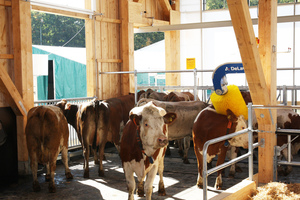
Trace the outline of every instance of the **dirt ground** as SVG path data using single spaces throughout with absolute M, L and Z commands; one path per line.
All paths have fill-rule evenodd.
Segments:
M 90 159 L 90 179 L 83 178 L 83 156 L 79 156 L 71 157 L 69 163 L 74 179 L 70 181 L 66 180 L 62 163 L 58 161 L 55 178 L 57 193 L 48 193 L 48 184 L 45 180 L 43 174 L 39 175 L 38 178 L 42 188 L 40 192 L 33 192 L 32 185 L 32 176 L 20 176 L 19 183 L 0 188 L 0 199 L 34 199 L 38 200 L 55 199 L 100 199 L 114 200 L 127 199 L 127 192 L 126 183 L 120 159 L 115 148 L 111 147 L 105 150 L 105 154 L 107 159 L 104 163 L 105 177 L 98 177 L 98 166 L 95 166 L 92 157 Z M 196 186 L 197 176 L 197 161 L 192 146 L 189 151 L 189 158 L 190 164 L 185 164 L 184 165 L 175 148 L 171 148 L 171 156 L 165 156 L 164 182 L 167 194 L 167 196 L 158 196 L 157 191 L 159 178 L 157 176 L 154 182 L 152 199 L 157 199 L 180 200 L 187 199 L 191 200 L 196 199 L 202 199 L 203 191 Z M 224 185 L 222 189 L 224 190 L 229 188 L 248 177 L 247 159 L 237 164 L 242 168 L 243 172 L 237 173 L 234 179 L 228 178 L 228 167 L 225 171 L 225 176 L 223 176 L 223 181 Z M 208 177 L 209 186 L 208 197 L 210 198 L 221 192 L 213 189 L 216 173 Z M 300 182 L 300 176 L 298 179 L 293 172 L 290 176 L 284 177 L 283 181 L 287 182 L 296 181 Z M 254 163 L 254 173 L 257 173 L 257 162 Z M 294 171 L 298 174 L 299 169 L 295 166 Z M 135 196 L 135 199 L 146 199 L 139 197 Z M 214 166 L 216 161 L 212 161 Z

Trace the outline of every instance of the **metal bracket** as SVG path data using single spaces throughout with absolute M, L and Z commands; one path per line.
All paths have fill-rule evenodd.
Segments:
M 262 138 L 259 143 L 259 146 L 262 148 L 266 147 L 265 146 L 265 140 L 266 139 Z

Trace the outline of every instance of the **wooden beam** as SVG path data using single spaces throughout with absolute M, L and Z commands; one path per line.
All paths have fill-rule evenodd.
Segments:
M 165 34 L 165 60 L 166 64 L 165 69 L 168 70 L 180 70 L 180 31 L 166 31 Z M 166 85 L 175 86 L 180 85 L 181 83 L 180 74 L 176 73 L 166 73 Z M 170 19 L 170 23 L 175 24 L 179 24 L 180 22 L 180 12 L 176 11 L 171 11 Z
M 170 6 L 169 0 L 158 0 L 158 1 L 160 4 L 162 8 L 164 15 L 169 17 L 170 16 L 170 12 L 172 9 L 171 4 Z
M 102 16 L 96 16 L 96 20 L 99 21 L 103 22 L 112 23 L 121 24 L 121 20 L 117 19 L 114 19 L 106 18 Z
M 94 18 L 92 19 L 87 18 L 86 20 L 85 18 L 85 31 L 86 41 L 85 39 L 86 47 L 86 61 L 87 81 L 87 96 L 89 97 L 93 97 L 97 96 L 97 81 L 98 79 L 96 62 L 95 47 L 95 23 Z M 85 8 L 87 9 L 91 9 L 91 0 L 85 0 Z
M 3 94 L 4 95 L 7 102 L 11 107 L 14 112 L 17 116 L 26 116 L 27 114 L 28 109 L 23 101 L 22 97 L 21 96 L 10 77 L 6 71 L 6 70 L 1 67 L 0 68 L 0 90 Z
M 0 0 L 0 6 L 12 7 L 11 6 L 11 1 L 4 0 Z
M 267 0 L 259 2 L 259 17 L 258 21 L 259 43 L 259 51 L 265 79 L 266 80 L 267 90 L 270 94 L 268 103 L 271 105 L 276 105 L 277 103 L 276 99 L 277 95 L 277 67 L 276 63 L 277 57 L 277 52 L 273 50 L 273 46 L 275 50 L 277 46 L 277 0 Z M 273 174 L 274 168 L 273 163 L 274 151 L 274 147 L 276 144 L 276 137 L 275 133 L 276 129 L 277 117 L 276 110 L 272 111 L 273 118 L 273 122 L 266 124 L 258 123 L 258 129 L 271 131 L 271 133 L 262 132 L 258 134 L 259 140 L 264 139 L 265 143 L 264 148 L 260 147 L 258 148 L 259 152 L 258 154 L 259 160 L 259 176 L 258 178 L 260 183 L 267 183 L 273 180 Z
M 119 0 L 120 16 L 122 22 L 121 27 L 121 58 L 123 61 L 121 69 L 121 71 L 133 71 L 134 69 L 134 36 L 133 23 L 129 21 L 130 15 L 130 10 L 131 6 L 130 5 L 134 2 L 123 1 L 125 0 Z M 127 74 L 123 74 L 121 80 L 121 91 L 122 95 L 126 95 L 130 92 L 134 92 L 134 76 L 132 75 Z
M 0 59 L 14 59 L 14 55 L 12 54 L 0 54 Z
M 270 84 L 266 82 L 267 80 L 264 74 L 263 68 L 256 42 L 255 36 L 247 2 L 246 0 L 227 0 L 232 22 L 240 52 L 244 68 L 252 99 L 254 104 L 259 105 L 269 105 L 273 102 L 270 101 L 270 95 L 274 95 L 274 93 L 271 93 L 269 88 Z M 266 151 L 266 157 L 260 157 L 259 161 L 259 165 L 264 165 L 264 171 L 259 171 L 259 174 L 266 180 L 271 181 L 273 176 L 273 159 L 275 136 L 273 133 L 268 133 L 268 144 L 264 147 Z M 276 122 L 276 115 L 271 116 L 269 110 L 260 110 L 255 111 L 259 126 L 259 129 L 265 131 L 274 131 Z
M 104 63 L 122 63 L 122 59 L 99 59 L 97 60 L 99 64 Z
M 44 7 L 45 6 L 32 5 L 32 8 L 30 9 L 43 12 L 53 14 L 65 16 L 77 18 L 84 19 L 89 19 L 90 15 L 86 14 L 79 13 L 70 11 L 67 11 L 59 9 Z

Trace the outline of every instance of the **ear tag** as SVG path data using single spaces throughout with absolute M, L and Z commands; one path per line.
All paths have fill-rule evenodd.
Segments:
M 137 125 L 135 116 L 133 119 L 134 124 Z

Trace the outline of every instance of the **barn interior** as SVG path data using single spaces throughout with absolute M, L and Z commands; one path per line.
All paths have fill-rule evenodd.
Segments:
M 17 181 L 20 175 L 25 175 L 30 173 L 25 131 L 28 110 L 34 106 L 32 48 L 31 11 L 36 11 L 77 18 L 85 20 L 85 29 L 87 97 L 96 97 L 100 99 L 106 99 L 136 92 L 135 78 L 134 73 L 121 73 L 125 72 L 134 72 L 134 34 L 136 29 L 142 32 L 164 32 L 165 44 L 165 70 L 181 70 L 180 54 L 181 44 L 180 31 L 188 29 L 201 29 L 205 27 L 218 27 L 217 22 L 205 22 L 182 24 L 180 5 L 187 1 L 181 0 L 168 1 L 164 0 L 107 0 L 103 1 L 95 0 L 83 0 L 84 8 L 74 8 L 65 6 L 53 5 L 48 2 L 33 0 L 29 1 L 19 0 L 0 0 L 0 27 L 1 32 L 0 43 L 0 121 L 7 135 L 7 142 L 1 148 L 0 163 L 7 163 L 0 165 L 0 176 L 4 183 Z M 252 19 L 250 15 L 248 1 L 244 0 L 227 0 L 227 7 L 231 20 L 223 22 L 233 27 L 248 86 L 254 105 L 277 105 L 277 22 L 293 22 L 299 30 L 300 15 L 295 12 L 287 17 L 281 17 L 277 15 L 277 0 L 258 1 L 258 19 Z M 276 144 L 276 110 L 259 109 L 255 112 L 260 132 L 258 140 L 265 139 L 264 147 L 258 147 L 259 168 L 256 177 L 258 183 L 267 183 L 273 180 L 274 172 L 274 148 Z M 177 86 L 181 84 L 181 75 L 177 73 L 171 74 L 166 73 L 166 86 Z M 252 24 L 258 24 L 258 31 L 259 45 L 258 47 Z M 246 187 L 241 189 L 240 193 L 248 194 L 251 187 Z M 293 2 L 295 10 L 300 8 L 297 0 Z M 122 72 L 112 75 L 107 72 Z M 200 5 L 204 5 L 202 0 Z

